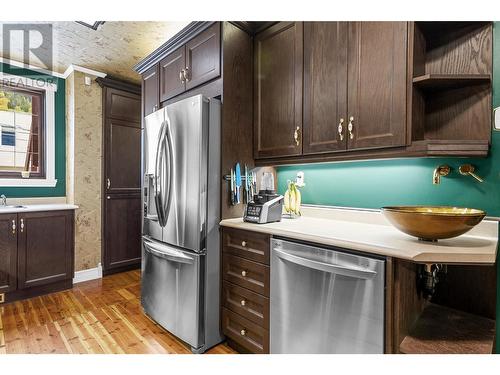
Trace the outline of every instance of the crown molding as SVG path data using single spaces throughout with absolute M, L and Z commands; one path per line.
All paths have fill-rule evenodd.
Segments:
M 102 72 L 80 66 L 79 65 L 71 64 L 62 75 L 62 78 L 66 79 L 69 75 L 76 71 L 86 74 L 101 78 L 103 78 L 107 76 L 107 74 Z
M 75 71 L 81 72 L 87 74 L 97 77 L 104 78 L 108 74 L 84 67 L 78 65 L 72 64 L 66 69 L 64 73 L 60 73 L 41 68 L 33 65 L 28 64 L 15 60 L 0 57 L 0 62 L 5 63 L 9 65 L 34 71 L 60 78 L 66 79 L 69 75 Z
M 0 57 L 0 62 L 5 63 L 9 65 L 17 67 L 31 70 L 45 74 L 53 76 L 59 78 L 65 78 L 63 74 L 56 72 L 52 71 L 29 64 L 25 64 L 22 62 L 15 60 L 9 59 L 2 57 Z

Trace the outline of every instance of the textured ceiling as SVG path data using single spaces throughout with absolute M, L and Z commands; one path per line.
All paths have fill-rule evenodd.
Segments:
M 53 22 L 53 71 L 63 73 L 69 65 L 73 64 L 100 71 L 112 76 L 130 81 L 139 82 L 139 76 L 131 69 L 135 64 L 161 45 L 183 28 L 189 22 L 170 22 L 108 21 L 94 30 L 74 22 Z M 24 62 L 20 40 L 22 33 L 11 33 L 11 44 L 10 53 L 3 48 L 0 57 Z M 34 58 L 30 58 L 29 65 L 42 66 Z M 1 35 L 3 27 L 0 27 Z

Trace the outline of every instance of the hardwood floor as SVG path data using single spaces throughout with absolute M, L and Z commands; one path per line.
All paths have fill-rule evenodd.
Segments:
M 146 354 L 191 353 L 190 349 L 147 317 L 142 311 L 140 304 L 140 270 L 135 270 L 105 277 L 101 279 L 76 284 L 73 289 L 8 304 L 0 306 L 0 354 L 21 353 L 31 354 L 40 353 Z M 235 352 L 225 344 L 220 344 L 207 352 L 215 354 L 230 354 Z

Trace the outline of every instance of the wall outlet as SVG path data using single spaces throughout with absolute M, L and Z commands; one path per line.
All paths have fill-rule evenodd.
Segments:
M 305 186 L 304 176 L 304 172 L 300 171 L 297 174 L 295 182 L 298 187 L 302 187 Z
M 500 107 L 498 107 L 494 109 L 494 129 L 496 130 L 500 130 Z

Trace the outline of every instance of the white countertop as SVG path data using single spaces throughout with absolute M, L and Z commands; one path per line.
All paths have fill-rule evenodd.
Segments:
M 437 242 L 423 242 L 414 237 L 404 234 L 389 224 L 380 212 L 374 212 L 317 208 L 304 208 L 302 217 L 294 219 L 283 217 L 281 222 L 265 224 L 256 224 L 244 222 L 241 218 L 223 220 L 220 224 L 222 226 L 263 233 L 332 246 L 403 259 L 421 263 L 455 263 L 494 264 L 496 259 L 498 236 L 498 221 L 484 220 L 469 232 L 456 238 L 441 240 Z
M 34 212 L 48 211 L 67 210 L 74 210 L 78 208 L 78 205 L 68 204 L 62 204 L 56 203 L 58 204 L 34 204 L 22 205 L 23 207 L 2 208 L 0 205 L 0 214 L 5 213 L 13 213 Z

